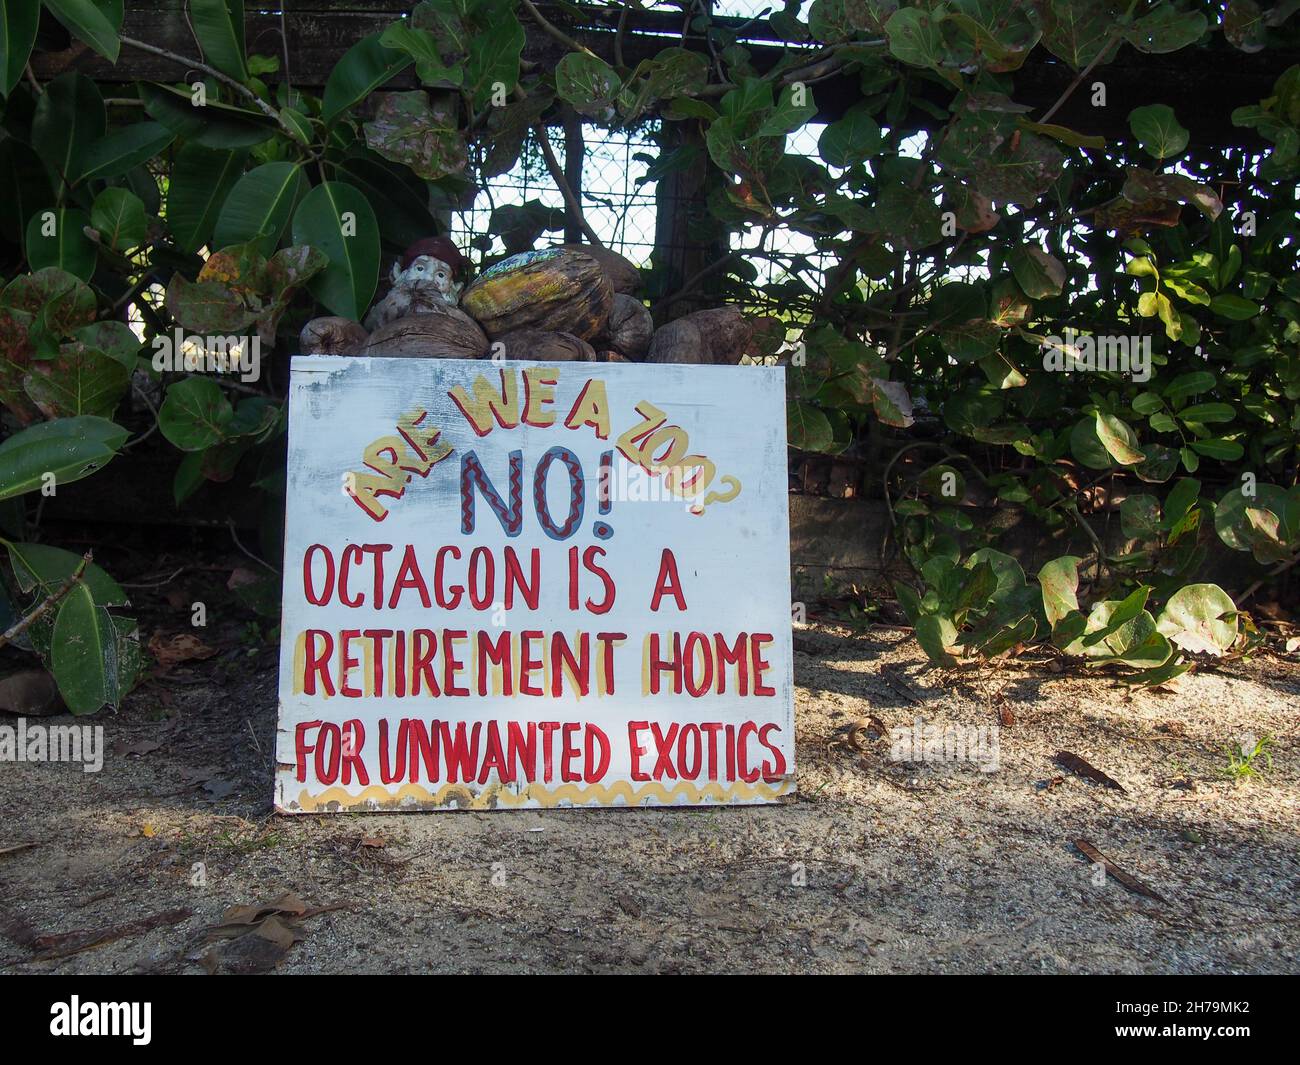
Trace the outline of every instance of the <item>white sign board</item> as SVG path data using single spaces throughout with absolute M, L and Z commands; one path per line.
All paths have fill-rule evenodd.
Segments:
M 293 359 L 289 417 L 288 484 L 275 806 L 284 813 L 370 810 L 759 803 L 786 800 L 794 794 L 794 739 L 784 383 L 780 368 L 509 362 L 312 356 Z

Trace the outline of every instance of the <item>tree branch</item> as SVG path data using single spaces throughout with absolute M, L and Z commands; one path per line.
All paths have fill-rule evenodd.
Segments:
M 203 72 L 232 88 L 252 102 L 271 119 L 296 143 L 298 135 L 294 128 L 288 125 L 275 108 L 265 102 L 246 86 L 204 62 L 122 35 L 119 40 L 124 45 L 168 59 L 188 69 L 198 70 Z
M 1119 31 L 1116 31 L 1093 59 L 1075 78 L 1066 88 L 1063 93 L 1038 122 L 1046 125 L 1082 82 L 1119 41 Z
M 73 587 L 79 583 L 92 557 L 92 551 L 88 550 L 83 556 L 76 569 L 61 586 L 38 605 L 35 609 L 15 623 L 0 636 L 0 649 L 18 637 L 37 620 L 47 613 L 71 591 Z
M 546 33 L 570 50 L 583 53 L 594 58 L 599 58 L 595 53 L 548 21 L 530 0 L 521 0 L 523 7 L 528 11 L 530 15 Z
M 550 142 L 544 123 L 538 122 L 533 129 L 549 173 L 556 184 L 570 213 L 589 241 L 595 246 L 604 248 L 605 246 L 585 218 L 581 206 L 568 183 Z M 516 86 L 516 98 L 526 100 L 526 93 L 520 88 Z

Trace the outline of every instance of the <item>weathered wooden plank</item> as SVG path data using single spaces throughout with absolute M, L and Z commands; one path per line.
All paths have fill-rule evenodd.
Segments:
M 1126 48 L 1116 61 L 1099 68 L 1089 80 L 1105 82 L 1110 99 L 1181 104 L 1197 101 L 1191 127 L 1194 144 L 1239 144 L 1245 134 L 1230 121 L 1233 108 L 1268 96 L 1274 81 L 1298 57 L 1279 48 L 1246 57 L 1225 46 L 1199 51 L 1193 64 L 1183 54 L 1143 55 Z M 319 89 L 346 50 L 363 37 L 381 30 L 410 8 L 393 0 L 301 0 L 287 0 L 283 23 L 288 40 L 289 78 L 296 84 Z M 117 64 L 111 64 L 74 40 L 62 51 L 38 53 L 32 67 L 42 81 L 72 68 L 105 83 L 178 80 L 186 76 L 185 65 L 125 46 Z M 185 15 L 184 0 L 134 0 L 125 12 L 124 34 L 187 57 L 200 54 Z M 632 65 L 672 44 L 707 52 L 704 37 L 684 27 L 680 12 L 648 11 L 630 16 L 623 48 L 625 60 Z M 1017 99 L 1042 112 L 1051 106 L 1075 76 L 1069 68 L 1040 47 L 1016 75 Z M 544 0 L 538 5 L 550 20 L 612 63 L 617 8 L 586 8 L 582 19 Z M 1127 106 L 1094 107 L 1084 85 L 1057 114 L 1056 121 L 1093 135 L 1127 136 Z M 716 19 L 736 30 L 742 25 L 758 71 L 769 69 L 788 50 L 771 42 L 776 37 L 764 20 Z M 857 78 L 838 76 L 817 83 L 818 120 L 831 121 L 860 99 Z M 283 55 L 279 10 L 248 11 L 245 34 L 251 51 Z M 543 31 L 530 30 L 523 58 L 540 69 L 552 69 L 566 49 Z M 921 85 L 921 91 L 946 107 L 945 89 Z M 917 111 L 909 119 L 919 127 L 934 126 L 938 120 Z M 415 80 L 409 72 L 393 81 L 394 87 L 409 87 Z M 274 82 L 286 76 L 282 71 L 265 79 Z
M 283 56 L 282 34 L 288 38 L 291 78 L 302 85 L 321 86 L 341 55 L 361 38 L 382 29 L 409 12 L 409 6 L 384 0 L 369 4 L 356 0 L 331 5 L 327 0 L 310 0 L 304 3 L 286 3 L 283 19 L 278 12 L 248 11 L 246 18 L 246 38 L 250 51 Z M 174 63 L 149 53 L 124 48 L 116 65 L 108 62 L 77 41 L 70 41 L 65 51 L 40 53 L 33 64 L 38 77 L 49 77 L 73 68 L 99 80 L 109 82 L 174 79 L 184 72 Z M 187 21 L 183 0 L 143 0 L 131 4 L 125 14 L 122 34 L 185 56 L 199 57 L 199 50 Z M 704 52 L 708 49 L 703 35 L 682 31 L 682 15 L 665 12 L 641 12 L 629 20 L 624 51 L 629 63 L 651 56 L 672 43 Z M 619 9 L 593 8 L 589 17 L 576 21 L 567 10 L 543 2 L 538 5 L 548 19 L 611 61 Z M 529 62 L 553 64 L 565 49 L 552 38 L 539 30 L 529 34 L 524 57 Z M 779 40 L 764 22 L 748 24 L 744 19 L 717 19 L 719 23 L 736 29 L 746 25 L 745 38 L 758 41 Z M 774 62 L 781 49 L 766 48 Z M 273 82 L 283 76 L 283 71 L 266 79 Z

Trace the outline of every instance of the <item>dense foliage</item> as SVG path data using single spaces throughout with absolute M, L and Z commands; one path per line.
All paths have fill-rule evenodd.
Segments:
M 920 581 L 897 590 L 931 659 L 997 654 L 1037 639 L 1156 684 L 1186 669 L 1193 654 L 1225 654 L 1249 644 L 1251 625 L 1218 584 L 1197 583 L 1211 546 L 1253 555 L 1262 575 L 1280 576 L 1300 558 L 1300 286 L 1296 270 L 1296 179 L 1300 171 L 1300 66 L 1285 71 L 1267 98 L 1234 100 L 1235 144 L 1192 147 L 1193 107 L 1106 95 L 1107 66 L 1153 54 L 1249 56 L 1296 45 L 1295 1 L 1200 3 L 1183 0 L 814 0 L 804 22 L 794 2 L 766 19 L 789 46 L 762 70 L 736 33 L 696 13 L 687 24 L 710 36 L 707 52 L 672 45 L 634 66 L 594 55 L 525 0 L 429 0 L 344 54 L 319 97 L 292 84 L 275 56 L 249 51 L 242 0 L 189 0 L 195 54 L 176 57 L 190 81 L 105 88 L 74 71 L 40 85 L 27 60 L 65 32 L 106 58 L 157 47 L 121 35 L 123 0 L 51 0 L 1 5 L 0 254 L 8 280 L 0 296 L 0 400 L 15 431 L 0 446 L 0 505 L 16 595 L 25 609 L 48 606 L 21 634 L 51 667 L 74 713 L 117 703 L 140 660 L 121 588 L 81 556 L 25 541 L 23 511 L 6 503 L 98 471 L 126 447 L 133 404 L 184 457 L 174 487 L 178 505 L 243 462 L 262 462 L 257 483 L 273 493 L 283 418 L 274 386 L 154 358 L 174 329 L 257 339 L 264 362 L 287 356 L 300 325 L 316 312 L 359 318 L 374 297 L 384 256 L 427 233 L 484 180 L 508 171 L 531 136 L 550 155 L 542 123 L 558 101 L 609 127 L 662 118 L 665 149 L 651 169 L 658 178 L 709 160 L 708 220 L 741 236 L 748 253 L 729 255 L 708 272 L 715 294 L 782 319 L 789 328 L 790 444 L 807 452 L 859 451 L 880 460 L 899 542 Z M 968 477 L 989 503 L 1019 506 L 1049 527 L 1078 526 L 1094 544 L 1091 558 L 1057 558 L 1031 581 L 967 516 Z M 851 76 L 861 99 L 819 133 L 815 158 L 790 150 L 790 136 L 814 119 L 819 82 Z M 1078 73 L 1059 102 L 1040 115 L 1016 100 L 1018 71 L 1046 55 Z M 1107 138 L 1050 121 L 1069 95 L 1127 115 L 1127 135 Z M 492 226 L 509 247 L 526 247 L 554 222 L 551 212 L 520 205 L 496 211 Z M 1098 500 L 1119 502 L 1123 546 L 1098 538 L 1087 516 Z M 554 68 L 521 62 L 526 36 L 546 32 L 566 51 Z M 700 279 L 671 277 L 651 263 L 655 291 L 666 297 Z M 808 251 L 773 250 L 776 231 L 804 235 Z M 394 77 L 413 74 L 418 87 L 380 93 Z M 759 283 L 756 261 L 777 262 L 776 281 Z M 128 476 L 122 458 L 103 477 Z

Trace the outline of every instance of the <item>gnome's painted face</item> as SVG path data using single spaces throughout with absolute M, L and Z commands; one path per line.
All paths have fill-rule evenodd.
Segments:
M 456 306 L 463 284 L 454 280 L 452 268 L 443 261 L 428 255 L 422 255 L 416 257 L 405 270 L 401 270 L 398 264 L 394 264 L 391 276 L 394 284 L 429 284 L 450 304 Z

